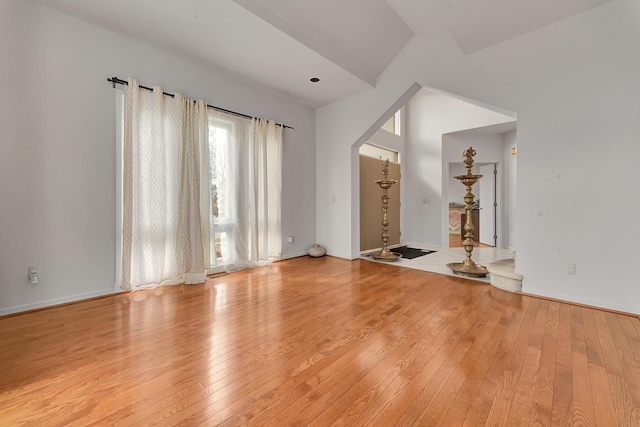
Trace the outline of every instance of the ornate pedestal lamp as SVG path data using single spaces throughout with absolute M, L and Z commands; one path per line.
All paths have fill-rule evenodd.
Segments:
M 376 260 L 393 262 L 398 260 L 401 256 L 400 254 L 391 252 L 388 248 L 388 242 L 389 238 L 388 229 L 389 221 L 388 223 L 387 213 L 389 198 L 388 191 L 393 185 L 397 183 L 397 180 L 389 180 L 388 178 L 389 160 L 384 160 L 382 164 L 382 171 L 383 179 L 374 181 L 383 190 L 382 201 L 382 210 L 383 214 L 382 225 L 382 250 L 371 255 Z
M 466 218 L 464 241 L 462 243 L 466 252 L 466 259 L 460 263 L 450 263 L 446 265 L 456 274 L 469 277 L 485 277 L 488 273 L 487 269 L 483 266 L 478 265 L 472 260 L 471 256 L 474 246 L 473 234 L 474 228 L 471 217 L 472 209 L 472 204 L 474 200 L 474 195 L 471 191 L 472 187 L 483 175 L 473 175 L 471 171 L 474 162 L 472 157 L 476 155 L 476 151 L 471 147 L 463 152 L 463 162 L 465 163 L 467 171 L 465 175 L 453 177 L 459 180 L 466 186 L 466 194 L 464 195 Z

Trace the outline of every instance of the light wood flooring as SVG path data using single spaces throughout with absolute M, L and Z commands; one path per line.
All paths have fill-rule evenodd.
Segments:
M 67 426 L 153 425 L 396 426 L 422 425 L 553 426 L 640 426 L 640 322 L 639 318 L 504 292 L 479 282 L 373 262 L 302 257 L 209 280 L 205 285 L 184 285 L 130 293 L 0 318 L 0 425 Z

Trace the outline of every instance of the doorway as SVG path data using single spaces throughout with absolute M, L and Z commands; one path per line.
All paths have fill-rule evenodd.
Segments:
M 389 201 L 387 214 L 389 239 L 388 246 L 400 244 L 400 166 L 398 153 L 393 151 L 365 144 L 361 148 L 359 157 L 360 175 L 360 251 L 365 252 L 381 248 L 382 242 L 381 237 L 383 216 L 381 199 L 382 191 L 375 181 L 382 179 L 381 167 L 383 160 L 389 160 L 389 172 L 388 179 L 399 181 L 388 190 Z
M 472 211 L 472 222 L 474 226 L 474 241 L 478 247 L 497 247 L 500 227 L 500 220 L 499 207 L 501 203 L 498 177 L 499 173 L 498 163 L 476 163 L 474 167 L 472 173 L 484 175 L 472 189 L 474 196 L 474 207 Z M 466 216 L 464 197 L 467 188 L 454 177 L 466 174 L 466 166 L 460 162 L 449 162 L 448 202 L 449 218 L 448 226 L 449 240 L 448 238 L 449 247 L 461 247 L 465 232 L 464 227 Z

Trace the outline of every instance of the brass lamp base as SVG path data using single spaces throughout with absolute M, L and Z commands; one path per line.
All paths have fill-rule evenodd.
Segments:
M 371 255 L 373 259 L 380 261 L 390 262 L 394 262 L 398 260 L 398 259 L 402 257 L 402 255 L 398 253 L 393 253 L 386 248 L 379 252 L 376 252 Z
M 449 268 L 456 274 L 461 276 L 478 278 L 481 277 L 485 277 L 489 273 L 485 267 L 475 264 L 471 265 L 467 265 L 463 262 L 459 263 L 450 263 L 446 265 Z

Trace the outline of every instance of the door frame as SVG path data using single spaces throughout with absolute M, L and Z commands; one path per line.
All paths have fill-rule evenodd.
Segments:
M 506 196 L 504 192 L 504 186 L 503 182 L 504 178 L 504 161 L 487 161 L 474 164 L 475 174 L 480 165 L 495 164 L 497 169 L 495 190 L 497 207 L 496 212 L 496 248 L 501 248 L 506 247 L 506 242 L 503 242 L 504 234 L 502 231 L 503 223 L 503 212 L 506 201 Z M 443 162 L 442 199 L 442 239 L 443 243 L 442 247 L 449 248 L 449 214 L 449 192 L 450 164 L 464 164 L 460 161 Z M 478 199 L 478 185 L 477 183 L 471 188 L 474 194 Z M 458 185 L 463 185 L 459 182 Z
M 391 173 L 390 179 L 397 179 L 397 184 L 393 186 L 394 193 L 397 193 L 398 197 L 391 196 L 392 203 L 397 205 L 398 210 L 397 215 L 392 214 L 388 219 L 390 225 L 394 224 L 390 233 L 394 232 L 397 225 L 398 233 L 398 242 L 390 242 L 388 246 L 396 246 L 402 243 L 402 187 L 401 183 L 402 169 L 402 164 L 399 162 L 390 161 L 390 165 L 398 166 L 398 170 Z M 382 191 L 379 187 L 374 190 L 374 181 L 363 183 L 360 166 L 364 158 L 377 163 L 382 164 L 382 159 L 363 154 L 359 154 L 358 160 L 359 178 L 359 199 L 363 198 L 363 184 L 368 185 L 372 185 L 370 189 L 376 193 L 376 208 L 379 207 L 380 211 L 380 215 L 379 222 L 376 222 L 376 226 L 377 236 L 380 236 L 382 225 L 382 208 L 380 198 L 382 195 Z M 362 228 L 364 225 L 362 219 L 363 207 L 362 200 L 360 200 L 359 207 L 360 228 L 359 237 L 360 240 L 359 245 L 361 253 L 367 253 L 373 251 L 380 250 L 382 245 L 379 239 L 380 246 L 362 248 Z M 382 176 L 382 171 L 378 168 L 375 178 L 380 180 Z M 386 149 L 384 150 L 392 151 L 399 155 L 399 152 Z M 394 172 L 398 172 L 397 178 Z M 397 237 L 393 234 L 392 238 Z
M 488 164 L 483 164 L 478 167 L 479 171 L 483 176 L 478 182 L 478 189 L 480 190 L 476 196 L 476 200 L 480 200 L 479 207 L 479 217 L 480 230 L 478 233 L 478 241 L 485 245 L 497 247 L 498 228 L 497 223 L 498 208 L 497 191 L 497 163 L 486 163 Z M 487 243 L 486 238 L 483 242 L 482 235 L 486 236 L 486 213 L 485 218 L 483 222 L 483 213 L 487 211 L 492 212 L 493 220 L 488 222 L 493 229 L 493 233 L 489 240 L 492 243 Z M 482 205 L 482 200 L 489 198 L 484 195 L 482 189 L 484 183 L 485 185 L 485 189 L 493 193 L 490 197 L 494 202 L 491 206 Z M 490 169 L 490 174 L 484 174 L 482 169 Z

